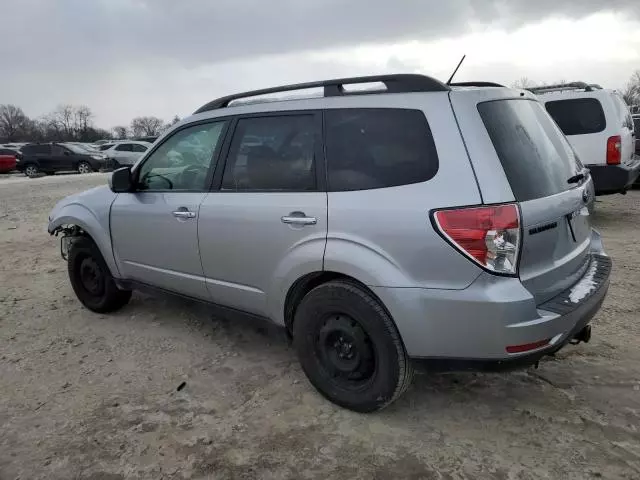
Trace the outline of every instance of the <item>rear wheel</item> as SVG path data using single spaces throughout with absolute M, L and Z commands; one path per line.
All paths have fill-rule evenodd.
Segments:
M 77 237 L 71 244 L 68 257 L 68 273 L 72 287 L 78 298 L 84 306 L 93 311 L 100 313 L 115 311 L 127 304 L 131 296 L 131 290 L 119 290 L 99 250 L 93 241 L 86 237 Z
M 37 166 L 32 164 L 30 164 L 25 167 L 24 171 L 27 176 L 31 178 L 37 177 L 39 174 L 39 170 Z
M 80 174 L 82 174 L 91 173 L 93 170 L 90 164 L 87 162 L 81 161 L 83 162 L 79 162 L 77 169 Z
M 412 367 L 394 323 L 388 313 L 371 294 L 356 284 L 345 281 L 337 281 L 327 283 L 315 288 L 304 297 L 296 311 L 293 328 L 294 344 L 303 369 L 310 381 L 321 394 L 336 404 L 358 412 L 371 412 L 383 408 L 397 399 L 408 387 L 412 378 Z

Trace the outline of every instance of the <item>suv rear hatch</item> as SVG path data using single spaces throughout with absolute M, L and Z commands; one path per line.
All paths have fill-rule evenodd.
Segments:
M 540 103 L 531 97 L 521 96 L 474 102 L 476 119 L 472 122 L 461 122 L 461 130 L 466 141 L 470 135 L 468 128 L 475 127 L 475 139 L 471 143 L 480 148 L 468 148 L 475 172 L 484 171 L 477 175 L 484 203 L 517 202 L 520 208 L 522 233 L 520 258 L 518 274 L 525 287 L 531 292 L 538 304 L 544 303 L 576 282 L 585 272 L 589 265 L 591 229 L 587 203 L 592 196 L 592 185 L 587 171 L 583 168 L 565 137 Z M 452 104 L 456 110 L 456 102 L 452 94 Z M 467 106 L 466 113 L 471 113 Z

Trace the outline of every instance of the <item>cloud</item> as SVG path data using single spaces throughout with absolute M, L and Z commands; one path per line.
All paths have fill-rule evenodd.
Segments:
M 122 63 L 155 59 L 170 59 L 186 65 L 195 65 L 263 55 L 322 49 L 361 44 L 376 44 L 412 40 L 428 41 L 444 35 L 449 36 L 464 33 L 470 24 L 515 28 L 533 20 L 538 21 L 550 16 L 561 15 L 576 18 L 605 9 L 624 11 L 640 17 L 640 3 L 636 0 L 610 0 L 606 2 L 591 0 L 461 0 L 436 1 L 414 0 L 273 0 L 88 0 L 21 0 L 10 2 L 3 9 L 3 37 L 12 40 L 0 46 L 0 56 L 4 62 L 14 63 L 26 68 L 33 66 L 55 67 L 55 63 L 79 59 L 91 65 L 101 60 Z
M 425 72 L 445 79 L 463 52 L 470 54 L 458 79 L 477 71 L 485 78 L 497 79 L 495 74 L 509 76 L 509 64 L 520 75 L 543 80 L 551 57 L 555 63 L 573 54 L 565 46 L 552 44 L 558 37 L 557 27 L 552 37 L 529 35 L 533 45 L 512 41 L 511 35 L 529 25 L 545 23 L 543 19 L 564 18 L 568 25 L 597 11 L 620 11 L 616 19 L 640 19 L 640 0 L 537 0 L 396 0 L 209 0 L 2 0 L 3 40 L 0 45 L 3 73 L 0 77 L 0 103 L 12 102 L 20 105 L 34 117 L 52 110 L 59 102 L 91 105 L 100 124 L 127 123 L 133 115 L 150 114 L 168 118 L 176 113 L 182 116 L 214 97 L 241 90 L 329 77 L 403 71 Z M 624 71 L 631 62 L 637 64 L 637 55 L 632 60 L 616 36 L 614 64 L 616 72 Z M 588 26 L 605 38 L 611 38 L 611 22 L 601 25 L 596 21 Z M 511 42 L 520 46 L 521 56 L 506 48 Z M 572 51 L 580 50 L 580 41 L 569 38 Z M 496 68 L 488 74 L 489 64 Z

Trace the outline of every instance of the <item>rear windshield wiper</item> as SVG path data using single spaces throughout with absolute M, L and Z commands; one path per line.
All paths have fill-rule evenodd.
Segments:
M 578 183 L 585 179 L 585 175 L 584 171 L 583 171 L 569 178 L 567 181 L 569 184 Z

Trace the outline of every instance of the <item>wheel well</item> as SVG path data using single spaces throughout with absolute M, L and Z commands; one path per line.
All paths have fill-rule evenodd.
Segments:
M 306 294 L 315 288 L 330 281 L 341 280 L 346 280 L 355 284 L 362 288 L 377 298 L 363 283 L 354 278 L 347 275 L 335 272 L 325 271 L 320 272 L 314 272 L 306 275 L 297 280 L 290 288 L 285 299 L 284 318 L 286 330 L 290 337 L 292 334 L 292 328 L 296 310 L 299 304 Z

